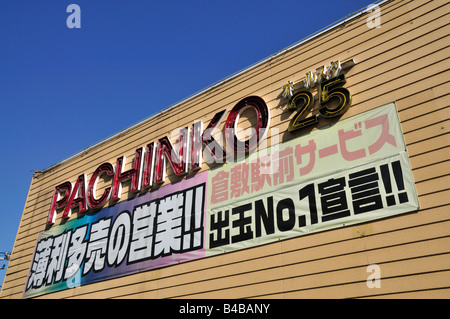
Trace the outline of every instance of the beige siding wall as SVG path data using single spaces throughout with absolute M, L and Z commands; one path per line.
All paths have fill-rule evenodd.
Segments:
M 450 297 L 450 117 L 450 1 L 426 1 L 394 0 L 381 5 L 381 28 L 369 29 L 366 24 L 367 14 L 359 16 L 244 73 L 87 151 L 40 174 L 36 173 L 32 180 L 1 294 L 1 298 L 21 298 L 26 281 L 38 233 L 44 230 L 54 186 L 66 181 L 75 181 L 79 174 L 86 173 L 88 177 L 103 162 L 115 163 L 116 158 L 123 155 L 133 159 L 135 149 L 172 132 L 175 128 L 189 125 L 199 119 L 207 123 L 217 111 L 231 108 L 242 98 L 252 95 L 261 96 L 271 109 L 271 127 L 285 132 L 293 114 L 285 109 L 286 100 L 280 97 L 281 88 L 288 80 L 301 81 L 307 72 L 335 60 L 346 61 L 353 58 L 357 64 L 347 72 L 347 87 L 353 96 L 352 106 L 343 119 L 395 100 L 397 105 L 421 207 L 419 211 L 359 225 L 318 233 L 128 276 L 41 296 L 45 298 L 242 298 L 268 298 L 425 297 Z M 369 289 L 366 284 L 368 264 L 381 265 L 381 288 Z M 283 141 L 305 133 L 282 135 Z M 127 199 L 125 186 L 122 201 Z M 210 169 L 205 163 L 202 170 Z M 126 170 L 132 165 L 128 160 Z M 170 174 L 168 180 L 176 180 Z

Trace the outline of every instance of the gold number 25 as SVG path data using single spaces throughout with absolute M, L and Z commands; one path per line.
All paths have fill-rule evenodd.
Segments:
M 306 117 L 309 113 L 315 102 L 314 97 L 310 91 L 300 91 L 292 97 L 288 107 L 291 110 L 297 110 L 297 112 L 290 122 L 288 129 L 289 132 L 293 132 L 318 122 L 318 115 L 326 118 L 331 118 L 339 116 L 345 113 L 349 108 L 351 101 L 351 94 L 347 89 L 338 86 L 346 82 L 344 74 L 337 77 L 330 79 L 320 83 L 319 92 L 319 102 L 320 106 L 319 110 L 319 114 L 308 117 Z M 331 100 L 334 100 L 339 103 L 330 104 Z

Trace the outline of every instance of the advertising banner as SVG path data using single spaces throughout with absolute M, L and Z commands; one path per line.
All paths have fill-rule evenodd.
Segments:
M 333 125 L 261 151 L 238 163 L 228 164 L 210 171 L 208 178 L 207 255 L 249 247 L 260 244 L 385 217 L 419 209 L 419 205 L 409 161 L 395 103 L 391 103 L 338 122 Z
M 234 251 L 293 237 L 368 221 L 417 210 L 419 205 L 407 152 L 395 104 L 392 103 L 338 122 L 333 125 L 254 153 L 241 162 L 230 163 L 145 193 L 134 198 L 52 227 L 39 234 L 23 297 L 26 298 L 193 260 L 220 253 Z
M 32 263 L 24 293 L 25 298 L 74 287 L 78 287 L 82 285 L 191 260 L 205 256 L 204 241 L 205 206 L 207 171 L 193 177 L 162 187 L 157 190 L 132 199 L 70 221 L 52 228 L 39 234 Z

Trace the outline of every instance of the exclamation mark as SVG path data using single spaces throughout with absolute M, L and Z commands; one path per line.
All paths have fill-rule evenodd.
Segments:
M 392 166 L 394 175 L 399 193 L 398 194 L 400 204 L 401 203 L 409 202 L 408 201 L 408 197 L 406 192 L 404 192 L 400 193 L 400 191 L 404 191 L 405 189 L 404 184 L 402 171 L 400 163 L 400 161 L 396 161 L 391 164 Z
M 388 194 L 392 193 L 392 186 L 391 184 L 389 171 L 388 164 L 385 164 L 380 166 L 381 173 L 384 186 L 385 186 L 386 193 Z M 388 195 L 386 198 L 387 204 L 388 206 L 392 206 L 396 204 L 394 195 Z

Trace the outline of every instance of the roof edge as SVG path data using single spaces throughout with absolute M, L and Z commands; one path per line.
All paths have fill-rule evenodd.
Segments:
M 168 106 L 157 112 L 152 114 L 145 118 L 101 140 L 94 144 L 90 145 L 78 152 L 52 165 L 45 169 L 38 171 L 40 173 L 44 173 L 81 154 L 130 130 L 153 118 L 174 108 L 208 91 L 213 89 L 222 84 L 233 79 L 238 76 L 253 69 L 270 60 L 275 58 L 284 53 L 297 47 L 302 44 L 319 36 L 345 23 L 350 20 L 362 15 L 371 9 L 375 5 L 380 5 L 391 0 L 377 0 L 367 6 L 347 15 L 333 23 L 311 34 L 265 58 L 256 62 L 245 68 L 237 71 L 226 77 L 190 95 L 183 99 Z

